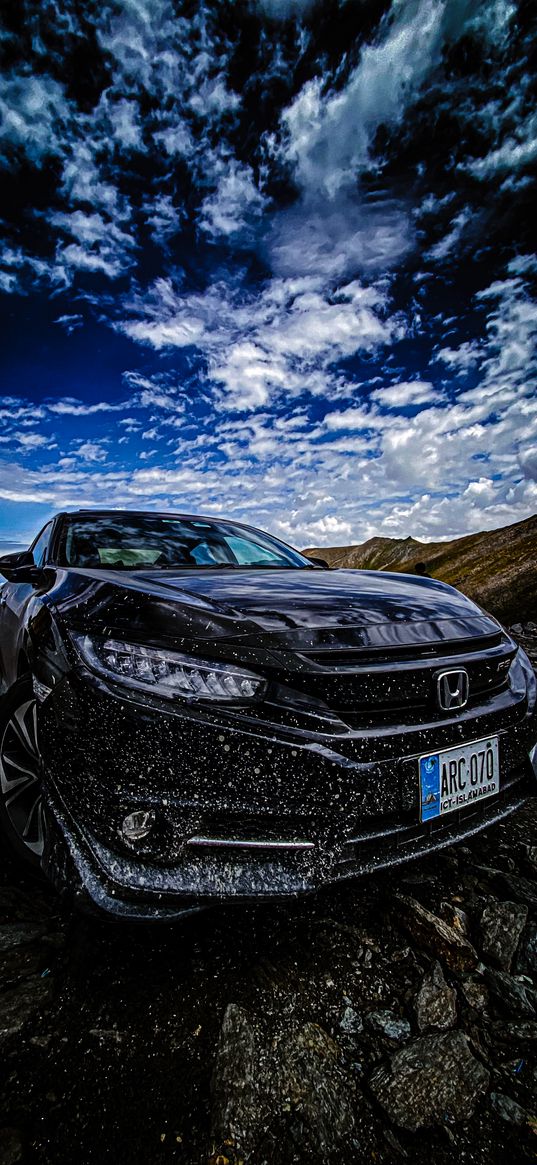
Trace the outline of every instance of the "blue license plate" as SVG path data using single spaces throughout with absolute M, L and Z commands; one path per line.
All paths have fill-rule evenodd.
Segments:
M 497 794 L 500 786 L 499 746 L 497 737 L 489 737 L 424 756 L 419 758 L 420 800 L 420 817 L 423 822 L 450 813 Z

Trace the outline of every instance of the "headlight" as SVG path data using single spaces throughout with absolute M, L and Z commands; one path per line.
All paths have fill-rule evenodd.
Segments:
M 97 673 L 115 681 L 123 682 L 127 686 L 172 699 L 177 697 L 186 701 L 203 700 L 209 702 L 244 702 L 262 699 L 267 687 L 267 681 L 248 670 L 226 663 L 210 662 L 173 652 L 109 639 L 103 640 L 87 636 L 72 635 L 73 641 L 84 662 Z

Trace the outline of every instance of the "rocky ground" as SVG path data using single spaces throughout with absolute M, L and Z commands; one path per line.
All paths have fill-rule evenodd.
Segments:
M 149 1164 L 170 1161 L 192 1165 L 314 1165 L 322 1163 L 462 1162 L 495 1165 L 535 1160 L 537 1143 L 537 796 L 524 810 L 470 844 L 287 907 L 216 909 L 174 927 L 120 926 L 73 917 L 61 911 L 53 895 L 3 868 L 0 872 L 0 1165 Z M 530 629 L 520 629 L 532 649 Z

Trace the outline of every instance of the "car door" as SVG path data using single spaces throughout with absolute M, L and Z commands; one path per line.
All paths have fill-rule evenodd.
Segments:
M 15 682 L 18 672 L 18 657 L 26 610 L 35 593 L 35 589 L 30 582 L 5 581 L 0 592 L 0 692 L 3 692 Z M 48 553 L 54 522 L 50 521 L 42 530 L 29 548 L 34 558 L 34 563 L 36 567 L 44 566 L 48 558 Z

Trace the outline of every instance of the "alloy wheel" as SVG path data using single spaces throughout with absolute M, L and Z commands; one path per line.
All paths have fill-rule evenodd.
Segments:
M 14 832 L 23 846 L 38 858 L 42 855 L 44 847 L 43 801 L 41 787 L 41 762 L 37 737 L 37 705 L 34 698 L 21 703 L 11 714 L 5 726 L 0 746 L 0 786 L 4 810 Z

